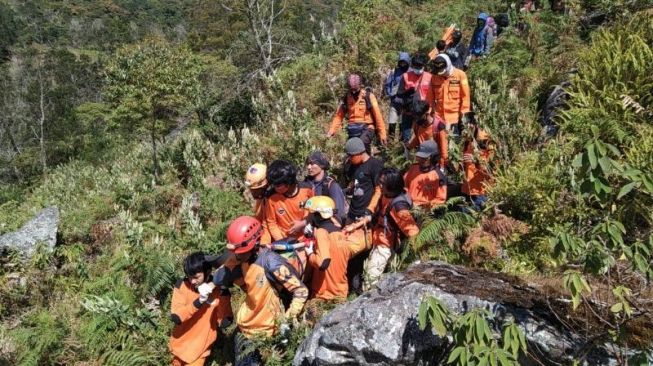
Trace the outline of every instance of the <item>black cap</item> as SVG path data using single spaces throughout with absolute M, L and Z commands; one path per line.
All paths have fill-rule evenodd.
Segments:
M 439 153 L 438 145 L 435 141 L 431 140 L 427 140 L 420 144 L 418 151 L 417 150 L 416 156 L 422 158 L 429 158 L 434 155 Z

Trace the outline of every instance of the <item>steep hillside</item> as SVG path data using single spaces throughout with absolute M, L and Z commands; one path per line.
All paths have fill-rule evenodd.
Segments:
M 520 17 L 504 1 L 289 1 L 271 36 L 281 45 L 262 57 L 240 2 L 170 1 L 0 1 L 0 101 L 0 234 L 16 230 L 43 208 L 54 205 L 61 210 L 58 244 L 53 253 L 40 246 L 29 261 L 10 251 L 0 256 L 0 365 L 162 365 L 171 362 L 166 346 L 172 326 L 168 316 L 172 286 L 182 275 L 181 258 L 196 249 L 218 254 L 225 248 L 225 228 L 231 219 L 252 211 L 242 181 L 245 169 L 253 162 L 287 158 L 302 166 L 309 151 L 318 147 L 329 154 L 335 166 L 343 159 L 344 136 L 327 139 L 323 133 L 344 91 L 345 74 L 360 72 L 379 95 L 384 74 L 395 64 L 398 51 L 430 50 L 450 23 L 459 25 L 468 41 L 478 12 L 510 12 L 512 24 L 498 39 L 490 56 L 474 61 L 470 69 L 474 109 L 481 125 L 492 133 L 498 146 L 498 163 L 488 211 L 476 216 L 449 213 L 427 216 L 421 234 L 392 270 L 402 270 L 410 261 L 435 259 L 549 280 L 572 299 L 574 308 L 598 302 L 609 304 L 608 312 L 595 315 L 606 323 L 601 332 L 587 335 L 599 341 L 610 339 L 618 346 L 651 351 L 650 333 L 634 340 L 622 332 L 648 310 L 652 270 L 653 116 L 653 20 L 649 2 L 570 1 L 562 14 L 548 8 Z M 521 222 L 505 221 L 523 227 L 497 239 L 504 255 L 478 260 L 461 249 L 473 233 L 490 232 L 496 209 Z M 268 364 L 288 364 L 310 326 L 297 326 L 289 340 L 273 339 L 261 343 Z M 549 134 L 543 132 L 540 113 L 553 87 L 564 82 L 569 95 Z M 233 326 L 221 333 L 208 365 L 231 364 Z M 382 152 L 395 167 L 407 165 L 399 142 Z M 242 300 L 242 293 L 234 292 L 234 305 Z M 313 310 L 320 315 L 330 304 Z M 516 29 L 517 21 L 529 26 Z

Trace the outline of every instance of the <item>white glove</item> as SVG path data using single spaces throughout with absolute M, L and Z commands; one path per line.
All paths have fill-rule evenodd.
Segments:
M 304 229 L 304 235 L 307 236 L 312 236 L 313 234 L 313 228 L 311 224 L 310 223 L 306 225 Z
M 215 285 L 212 281 L 208 283 L 204 283 L 199 286 L 198 287 L 198 291 L 200 295 L 199 299 L 201 303 L 203 303 L 207 301 L 209 296 L 213 291 L 215 287 Z
M 305 252 L 308 257 L 314 253 L 314 241 L 312 240 L 311 239 L 306 247 L 305 245 Z

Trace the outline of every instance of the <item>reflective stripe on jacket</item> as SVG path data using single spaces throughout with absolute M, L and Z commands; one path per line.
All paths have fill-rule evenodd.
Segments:
M 444 120 L 447 125 L 458 123 L 463 114 L 471 111 L 471 97 L 468 79 L 464 71 L 454 68 L 452 74 L 449 76 L 434 75 L 432 80 L 436 114 Z

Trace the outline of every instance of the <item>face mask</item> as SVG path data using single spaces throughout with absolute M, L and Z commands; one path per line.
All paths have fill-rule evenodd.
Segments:
M 404 72 L 408 71 L 409 67 L 408 65 L 403 65 L 405 66 L 399 66 L 399 69 L 403 72 Z
M 423 73 L 424 69 L 422 68 L 417 68 L 419 69 L 413 68 L 412 67 L 412 71 L 417 75 L 421 75 Z

